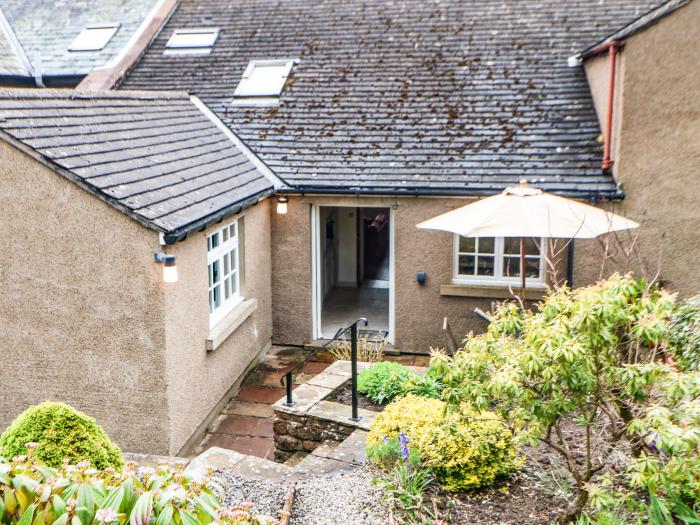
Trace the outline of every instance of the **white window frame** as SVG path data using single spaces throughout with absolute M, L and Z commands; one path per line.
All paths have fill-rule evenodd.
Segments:
M 240 218 L 228 223 L 207 235 L 207 265 L 208 287 L 208 299 L 210 328 L 216 325 L 244 300 L 241 293 L 240 236 Z M 235 293 L 230 292 L 226 298 L 226 280 L 232 278 L 230 282 L 235 284 Z M 214 263 L 218 263 L 219 273 L 219 281 L 212 283 Z M 214 288 L 219 285 L 220 302 L 218 306 L 214 306 Z M 225 260 L 228 256 L 230 270 L 226 273 L 226 264 Z M 217 246 L 212 246 L 214 236 L 218 236 Z M 235 249 L 235 257 L 231 257 L 231 252 Z M 235 258 L 235 266 L 231 263 Z
M 494 238 L 494 255 L 495 259 L 494 272 L 494 276 L 488 276 L 478 275 L 470 276 L 459 274 L 459 260 L 460 252 L 459 247 L 460 235 L 454 233 L 453 242 L 453 284 L 475 285 L 514 286 L 520 286 L 522 281 L 520 276 L 510 277 L 503 275 L 503 266 L 505 238 L 501 237 Z M 545 276 L 546 238 L 541 238 L 537 240 L 540 249 L 539 260 L 540 258 L 539 273 L 538 278 L 526 277 L 526 287 L 531 288 L 546 288 Z M 536 256 L 529 256 L 526 258 L 533 258 Z
M 218 38 L 220 32 L 220 28 L 186 28 L 184 29 L 178 29 L 174 30 L 166 45 L 166 49 L 164 53 L 168 55 L 189 54 L 210 54 Z M 178 37 L 188 34 L 203 34 L 210 35 L 210 39 L 209 43 L 197 45 L 191 45 L 177 44 Z
M 91 51 L 100 51 L 106 47 L 120 28 L 120 24 L 102 24 L 100 25 L 90 25 L 82 29 L 69 46 L 68 51 L 74 52 Z M 104 41 L 97 44 L 81 43 L 80 39 L 88 39 L 88 33 L 95 30 L 111 30 L 111 33 L 107 37 L 103 39 Z
M 234 93 L 234 101 L 238 103 L 235 99 L 242 99 L 246 98 L 251 99 L 277 99 L 281 94 L 287 79 L 296 61 L 291 59 L 278 59 L 276 60 L 251 60 L 248 64 Z M 248 85 L 249 81 L 257 67 L 269 67 L 276 66 L 280 67 L 280 76 L 282 81 L 279 90 L 254 90 Z

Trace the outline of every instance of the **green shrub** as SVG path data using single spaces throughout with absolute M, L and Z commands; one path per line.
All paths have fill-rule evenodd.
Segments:
M 659 497 L 670 489 L 687 499 L 686 489 L 698 485 L 689 460 L 700 455 L 699 413 L 700 374 L 687 373 L 667 365 L 664 356 L 669 343 L 675 296 L 654 285 L 627 276 L 615 275 L 594 285 L 573 290 L 563 288 L 551 291 L 535 310 L 521 310 L 513 304 L 501 305 L 485 335 L 468 337 L 463 347 L 453 357 L 435 356 L 430 365 L 439 371 L 444 388 L 440 398 L 455 408 L 466 403 L 478 409 L 495 410 L 515 428 L 518 438 L 548 448 L 560 456 L 574 481 L 574 496 L 569 507 L 559 520 L 565 524 L 577 518 L 590 502 L 603 474 L 617 455 L 631 445 L 634 455 L 641 455 L 644 448 L 652 448 L 644 478 L 637 478 L 637 486 Z M 579 426 L 577 433 L 561 430 L 573 421 Z M 658 438 L 654 451 L 647 439 L 655 434 Z M 601 446 L 589 446 L 592 435 L 602 442 Z M 654 471 L 665 470 L 669 475 L 654 476 Z
M 402 394 L 414 394 L 421 397 L 435 398 L 439 398 L 443 389 L 443 385 L 435 368 L 430 366 L 425 374 L 411 374 L 402 386 Z
M 216 495 L 223 492 L 208 476 L 195 480 L 183 471 L 184 464 L 174 468 L 162 463 L 157 469 L 144 467 L 137 470 L 135 463 L 129 463 L 122 472 L 109 468 L 98 472 L 85 460 L 74 466 L 65 464 L 58 469 L 35 464 L 32 455 L 35 450 L 31 446 L 28 455 L 10 462 L 0 459 L 0 524 L 69 525 L 85 525 L 122 524 L 144 525 L 148 524 L 207 525 L 214 522 L 223 525 L 271 525 L 275 521 L 253 514 L 251 505 L 246 504 L 233 508 L 222 508 Z
M 684 302 L 675 309 L 671 318 L 670 327 L 670 349 L 674 353 L 676 360 L 680 366 L 687 370 L 700 371 L 700 296 L 697 296 Z
M 381 404 L 391 400 L 403 393 L 403 389 L 404 385 L 413 374 L 407 367 L 395 362 L 384 361 L 373 364 L 358 374 L 358 392 L 362 393 L 375 402 Z
M 464 405 L 451 412 L 445 412 L 445 403 L 439 400 L 418 397 L 410 394 L 391 403 L 373 421 L 366 443 L 370 448 L 383 442 L 384 438 L 395 439 L 403 432 L 408 438 L 410 446 L 415 448 L 441 484 L 447 491 L 458 491 L 475 488 L 490 484 L 498 477 L 515 471 L 522 463 L 515 449 L 512 434 L 499 416 L 487 411 L 476 412 Z
M 109 467 L 119 468 L 124 464 L 120 449 L 111 441 L 102 428 L 94 420 L 83 413 L 63 403 L 47 402 L 30 407 L 16 418 L 0 437 L 0 454 L 8 459 L 27 453 L 26 443 L 38 443 L 34 456 L 50 467 L 59 467 L 65 459 L 73 464 L 86 459 L 96 467 L 102 469 Z

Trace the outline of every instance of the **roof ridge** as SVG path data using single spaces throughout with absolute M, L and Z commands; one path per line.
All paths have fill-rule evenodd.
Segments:
M 594 44 L 579 52 L 578 56 L 585 58 L 595 53 L 600 46 L 614 40 L 621 40 L 646 29 L 662 18 L 674 12 L 678 9 L 690 3 L 691 0 L 665 0 L 660 4 L 645 12 L 635 18 L 612 33 L 599 40 Z
M 0 8 L 0 29 L 5 35 L 10 45 L 13 49 L 22 64 L 27 70 L 28 73 L 36 78 L 35 68 L 25 52 L 23 46 L 19 40 L 14 30 L 14 29 L 5 15 L 1 7 Z
M 3 88 L 0 88 L 0 98 L 5 99 L 43 99 L 100 100 L 119 99 L 150 100 L 165 100 L 178 99 L 189 100 L 190 95 L 185 91 L 129 90 L 112 90 L 91 92 L 73 89 L 21 88 Z

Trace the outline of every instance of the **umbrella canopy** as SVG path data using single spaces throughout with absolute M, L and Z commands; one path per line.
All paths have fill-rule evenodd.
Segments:
M 637 228 L 639 224 L 623 217 L 592 206 L 544 192 L 539 189 L 529 187 L 525 181 L 521 181 L 520 186 L 505 189 L 501 194 L 486 198 L 418 224 L 418 228 L 448 231 L 467 237 L 538 237 L 574 239 L 594 238 L 605 233 L 626 229 Z

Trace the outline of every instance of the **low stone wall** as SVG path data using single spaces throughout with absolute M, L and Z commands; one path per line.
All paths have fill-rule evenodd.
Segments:
M 348 425 L 321 419 L 317 417 L 308 415 L 295 415 L 276 411 L 274 425 L 275 461 L 284 462 L 297 451 L 311 452 L 325 441 L 331 441 L 342 442 L 358 427 L 354 425 Z
M 350 421 L 351 407 L 338 403 L 325 400 L 330 394 L 350 380 L 350 361 L 336 361 L 323 372 L 315 376 L 307 382 L 295 388 L 293 394 L 294 406 L 287 406 L 285 397 L 273 405 L 275 416 L 274 424 L 275 460 L 282 462 L 298 451 L 312 452 L 325 441 L 333 441 L 342 442 L 356 429 L 368 430 L 369 425 L 377 413 L 367 410 L 359 409 L 360 421 Z M 358 369 L 362 370 L 370 364 L 358 362 Z

